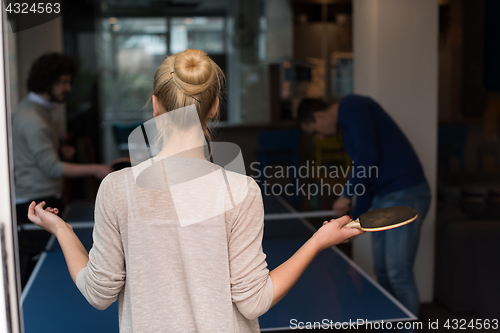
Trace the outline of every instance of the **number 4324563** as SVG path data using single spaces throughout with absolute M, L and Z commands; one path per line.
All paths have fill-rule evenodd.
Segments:
M 490 329 L 497 330 L 499 327 L 499 323 L 498 319 L 473 319 L 468 321 L 465 319 L 448 319 L 443 326 L 447 329 L 459 330 L 474 329 L 486 329 L 486 330 Z
M 49 14 L 53 13 L 57 14 L 61 12 L 61 3 L 35 3 L 31 4 L 25 3 L 9 3 L 5 10 L 9 13 L 20 14 L 29 14 L 27 13 L 36 14 L 41 14 L 45 13 Z

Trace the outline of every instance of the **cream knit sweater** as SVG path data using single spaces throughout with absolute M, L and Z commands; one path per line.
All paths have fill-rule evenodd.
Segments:
M 77 286 L 88 301 L 97 309 L 105 309 L 118 298 L 120 332 L 260 332 L 257 318 L 270 308 L 273 297 L 273 287 L 262 248 L 264 210 L 260 189 L 252 178 L 229 172 L 225 173 L 230 185 L 230 191 L 220 191 L 227 185 L 219 172 L 207 172 L 196 180 L 194 185 L 185 181 L 186 174 L 193 170 L 213 170 L 214 165 L 207 161 L 183 158 L 168 158 L 155 163 L 156 173 L 140 184 L 131 167 L 110 174 L 102 182 L 97 196 L 95 210 L 94 243 L 89 255 L 88 265 L 77 275 Z M 183 220 L 194 218 L 212 199 L 220 207 L 220 193 L 225 193 L 222 197 L 223 210 L 219 214 L 197 223 L 187 224 Z M 186 182 L 188 191 L 174 191 L 172 186 L 178 179 Z M 190 208 L 186 217 L 186 211 L 179 212 L 179 203 Z M 239 195 L 241 200 L 230 199 Z M 152 186 L 147 186 L 148 180 Z

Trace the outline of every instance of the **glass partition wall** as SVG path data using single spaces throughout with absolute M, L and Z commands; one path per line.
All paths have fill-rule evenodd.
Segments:
M 110 17 L 101 19 L 100 26 L 101 56 L 99 60 L 101 69 L 100 73 L 101 109 L 105 120 L 131 120 L 142 117 L 137 115 L 143 108 L 151 91 L 154 71 L 165 57 L 167 53 L 166 34 L 167 29 L 166 18 L 124 18 Z
M 193 11 L 192 15 L 169 13 L 168 8 L 160 12 L 161 16 L 135 17 L 109 10 L 109 6 L 102 12 L 98 22 L 99 83 L 102 126 L 104 130 L 104 155 L 107 163 L 125 153 L 127 135 L 130 130 L 152 116 L 152 107 L 149 102 L 152 90 L 154 72 L 167 55 L 177 53 L 192 48 L 203 50 L 227 73 L 226 65 L 227 53 L 226 37 L 227 31 L 225 13 L 207 15 Z M 223 107 L 220 122 L 227 122 L 228 118 Z

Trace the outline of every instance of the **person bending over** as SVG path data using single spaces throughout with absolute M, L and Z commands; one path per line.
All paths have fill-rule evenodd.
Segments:
M 352 198 L 357 190 L 356 203 L 352 208 L 353 219 L 368 210 L 396 206 L 410 206 L 418 210 L 418 220 L 403 227 L 371 234 L 375 271 L 379 283 L 391 293 L 414 314 L 418 315 L 420 305 L 417 287 L 414 279 L 413 266 L 419 242 L 420 229 L 429 207 L 431 197 L 429 187 L 420 162 L 411 144 L 399 127 L 376 101 L 368 97 L 356 95 L 347 95 L 338 103 L 328 104 L 316 99 L 304 99 L 298 107 L 298 120 L 303 131 L 320 139 L 334 135 L 341 131 L 345 149 L 353 162 L 352 170 L 348 172 L 350 176 L 342 194 L 333 204 L 333 209 L 337 215 L 347 214 L 351 208 Z

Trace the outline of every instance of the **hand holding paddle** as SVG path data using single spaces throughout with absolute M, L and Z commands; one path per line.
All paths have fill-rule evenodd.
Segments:
M 412 222 L 419 216 L 417 212 L 413 207 L 400 206 L 395 207 L 389 207 L 370 211 L 360 215 L 358 219 L 343 226 L 345 228 L 355 228 L 369 232 L 381 231 L 396 228 Z
M 402 226 L 412 222 L 419 216 L 417 212 L 413 207 L 399 206 L 395 207 L 391 207 L 374 210 L 365 213 L 353 222 L 350 218 L 345 223 L 341 224 L 340 228 L 345 230 L 348 229 L 356 229 L 365 232 L 373 232 L 387 230 Z M 345 216 L 335 220 L 326 221 L 323 223 L 323 227 L 328 225 L 335 221 L 340 221 L 349 217 Z M 358 236 L 355 234 L 345 240 L 345 243 L 349 242 L 352 238 Z M 339 242 L 338 244 L 343 242 Z
M 364 231 L 356 228 L 343 228 L 346 224 L 350 223 L 351 219 L 347 216 L 344 216 L 337 219 L 333 219 L 329 221 L 325 221 L 324 225 L 313 235 L 319 243 L 319 248 L 322 250 L 339 244 L 348 242 L 352 238 L 365 233 Z

